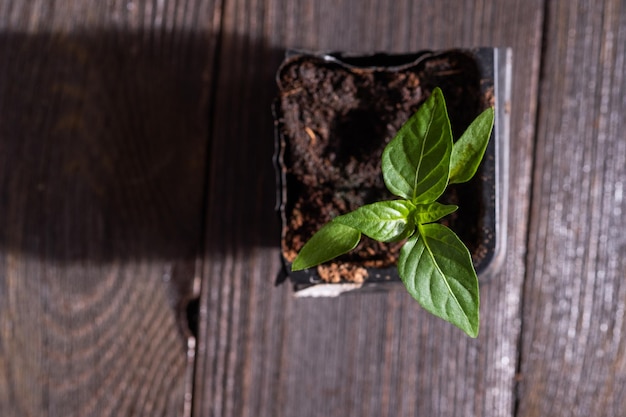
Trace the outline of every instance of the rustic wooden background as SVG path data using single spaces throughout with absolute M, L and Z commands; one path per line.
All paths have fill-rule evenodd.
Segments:
M 621 416 L 626 405 L 626 203 L 623 196 L 626 180 L 626 2 L 622 0 L 531 0 L 351 1 L 243 0 L 0 0 L 0 416 L 212 416 L 216 417 L 401 416 Z M 497 277 L 482 286 L 481 335 L 476 341 L 425 313 L 403 292 L 349 295 L 338 299 L 295 299 L 288 285 L 274 286 L 279 264 L 272 167 L 272 123 L 269 107 L 275 91 L 273 76 L 286 48 L 400 52 L 458 46 L 511 46 L 514 51 L 509 213 L 506 261 Z

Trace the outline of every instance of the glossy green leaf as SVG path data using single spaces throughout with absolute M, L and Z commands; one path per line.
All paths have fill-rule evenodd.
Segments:
M 450 125 L 443 95 L 440 89 L 436 87 L 432 94 L 411 118 L 403 125 L 394 138 L 386 147 L 383 152 L 381 164 L 384 180 L 387 187 L 394 195 L 410 200 L 414 203 L 429 203 L 435 201 L 444 191 L 448 183 L 452 137 Z
M 324 226 L 303 246 L 298 255 L 292 264 L 292 271 L 300 270 L 312 267 L 335 258 L 355 248 L 359 242 L 362 235 L 357 229 L 332 221 Z
M 450 163 L 450 183 L 461 183 L 469 181 L 475 174 L 482 160 L 488 144 L 494 122 L 494 108 L 489 108 L 480 114 L 470 125 L 459 139 L 453 146 Z
M 452 213 L 458 209 L 458 206 L 454 205 L 446 205 L 436 202 L 432 202 L 434 203 L 416 205 L 414 212 L 415 222 L 418 224 L 425 224 L 434 222 Z
M 448 228 L 437 223 L 432 223 L 418 227 L 418 233 L 412 236 L 402 248 L 398 263 L 399 274 L 408 291 L 421 305 L 427 311 L 457 326 L 471 337 L 477 337 L 479 328 L 479 298 L 478 281 L 469 252 L 457 236 Z
M 333 221 L 352 227 L 358 230 L 370 238 L 383 242 L 389 242 L 399 240 L 407 237 L 414 232 L 415 228 L 414 218 L 411 216 L 411 212 L 415 207 L 409 200 L 393 200 L 391 201 L 383 201 L 363 206 L 350 213 L 337 217 Z
M 362 233 L 379 241 L 393 241 L 408 238 L 401 251 L 398 263 L 399 274 L 409 293 L 429 312 L 455 325 L 472 337 L 477 337 L 479 326 L 479 298 L 478 281 L 468 249 L 450 229 L 435 222 L 456 210 L 458 206 L 441 204 L 436 201 L 444 192 L 449 182 L 465 182 L 474 175 L 484 154 L 493 125 L 493 110 L 486 111 L 473 122 L 457 143 L 453 145 L 449 120 L 442 92 L 436 87 L 431 96 L 407 122 L 384 150 L 381 163 L 385 183 L 391 192 L 403 199 L 370 204 L 336 218 L 321 229 L 304 246 L 292 265 L 292 270 L 305 269 L 330 260 L 353 249 L 358 243 Z

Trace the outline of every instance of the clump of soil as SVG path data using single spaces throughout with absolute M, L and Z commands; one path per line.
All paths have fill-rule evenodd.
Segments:
M 278 73 L 279 94 L 277 109 L 280 144 L 279 159 L 283 183 L 283 212 L 282 251 L 286 261 L 291 262 L 304 244 L 320 227 L 333 218 L 371 202 L 394 198 L 385 187 L 380 169 L 380 160 L 384 148 L 404 122 L 412 115 L 437 86 L 441 88 L 446 99 L 454 136 L 458 137 L 475 117 L 489 104 L 481 92 L 481 82 L 478 68 L 472 57 L 459 50 L 437 54 L 421 53 L 417 55 L 391 58 L 395 67 L 373 66 L 382 57 L 373 57 L 372 61 L 355 59 L 331 60 L 309 55 L 298 55 L 285 60 Z M 364 267 L 385 268 L 395 264 L 403 242 L 386 244 L 364 237 L 355 250 L 318 269 L 320 279 L 330 282 L 350 281 L 360 282 L 368 278 Z M 480 247 L 485 238 L 481 234 L 482 194 L 480 181 L 474 181 L 462 186 L 455 186 L 443 197 L 443 201 L 461 206 L 458 212 L 446 219 L 446 223 L 457 232 L 473 253 L 475 263 L 480 261 Z

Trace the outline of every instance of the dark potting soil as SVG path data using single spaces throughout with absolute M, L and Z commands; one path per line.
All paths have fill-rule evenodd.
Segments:
M 404 122 L 414 113 L 436 87 L 440 87 L 446 100 L 454 137 L 458 138 L 477 115 L 491 104 L 490 89 L 484 86 L 475 59 L 461 50 L 434 54 L 426 53 L 410 56 L 375 56 L 371 58 L 347 58 L 337 61 L 309 55 L 298 55 L 286 60 L 278 72 L 279 97 L 277 110 L 281 141 L 280 160 L 286 189 L 284 193 L 282 248 L 284 258 L 290 263 L 304 244 L 318 229 L 333 218 L 371 202 L 395 198 L 385 187 L 380 169 L 380 159 L 384 148 Z M 470 183 L 450 187 L 440 201 L 461 206 L 459 210 L 442 221 L 456 232 L 469 248 L 475 265 L 479 265 L 487 253 L 486 244 L 491 237 L 484 234 L 482 222 L 484 208 L 481 178 L 493 174 L 480 171 Z M 347 281 L 360 282 L 368 278 L 365 267 L 386 268 L 396 263 L 402 243 L 379 243 L 364 236 L 355 250 L 317 269 L 322 280 L 333 282 Z M 388 59 L 394 67 L 388 67 Z

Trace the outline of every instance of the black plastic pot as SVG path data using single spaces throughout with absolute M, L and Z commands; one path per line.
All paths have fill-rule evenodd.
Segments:
M 281 245 L 285 271 L 302 295 L 330 295 L 360 287 L 379 288 L 381 283 L 399 282 L 393 257 L 400 247 L 384 247 L 372 241 L 363 243 L 355 253 L 345 255 L 327 269 L 290 272 L 290 263 L 302 244 L 329 219 L 372 201 L 393 198 L 385 189 L 379 169 L 380 155 L 397 130 L 430 94 L 435 87 L 441 87 L 446 99 L 454 136 L 458 137 L 481 111 L 492 104 L 496 109 L 496 122 L 491 140 L 481 167 L 472 182 L 451 187 L 441 200 L 459 205 L 459 211 L 443 221 L 460 236 L 469 248 L 480 279 L 484 281 L 497 270 L 506 239 L 505 219 L 506 211 L 508 148 L 508 104 L 511 50 L 494 48 L 481 48 L 476 50 L 424 51 L 411 54 L 391 55 L 387 54 L 353 55 L 342 53 L 321 53 L 289 52 L 277 73 L 279 92 L 274 108 L 276 130 L 277 206 L 282 225 Z M 346 281 L 343 276 L 337 283 L 327 283 L 329 269 L 356 271 L 356 278 Z

